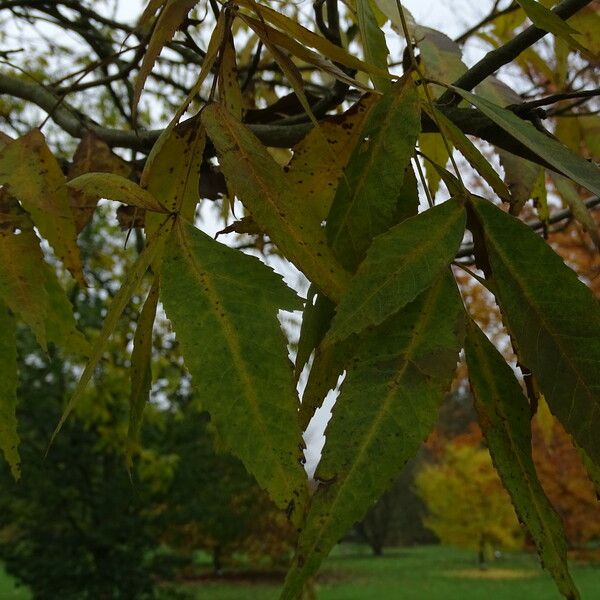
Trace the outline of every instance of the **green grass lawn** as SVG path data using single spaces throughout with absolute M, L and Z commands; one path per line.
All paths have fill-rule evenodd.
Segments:
M 16 586 L 14 580 L 8 576 L 0 566 L 0 600 L 29 600 L 30 596 L 28 592 L 25 588 Z
M 318 600 L 551 600 L 560 598 L 551 580 L 540 568 L 535 555 L 519 553 L 505 556 L 491 564 L 487 571 L 480 571 L 477 567 L 474 552 L 439 546 L 391 549 L 381 558 L 372 557 L 367 548 L 359 546 L 342 546 L 337 548 L 322 570 L 318 585 Z M 276 583 L 254 583 L 243 581 L 237 583 L 214 583 L 190 584 L 188 588 L 194 590 L 197 600 L 276 600 L 280 586 Z M 582 594 L 582 600 L 600 600 L 600 565 L 586 565 L 572 562 L 572 572 Z M 0 569 L 0 600 L 28 600 L 29 596 L 23 588 L 15 588 L 14 583 Z
M 373 558 L 365 547 L 346 546 L 337 548 L 323 568 L 318 585 L 318 600 L 550 600 L 561 598 L 548 575 L 542 571 L 535 555 L 524 554 L 508 555 L 494 562 L 487 571 L 481 572 L 477 567 L 475 553 L 455 548 L 436 546 L 395 549 L 388 550 L 384 557 Z M 279 587 L 275 585 L 254 584 L 204 584 L 196 589 L 197 600 L 277 600 Z M 582 600 L 600 600 L 600 565 L 590 566 L 574 563 L 571 569 L 582 595 Z

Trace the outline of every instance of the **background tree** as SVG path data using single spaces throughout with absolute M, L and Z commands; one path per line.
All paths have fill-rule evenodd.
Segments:
M 444 542 L 477 550 L 480 567 L 491 555 L 491 551 L 498 549 L 519 549 L 523 543 L 523 535 L 516 516 L 500 480 L 492 464 L 488 451 L 484 448 L 450 443 L 445 448 L 439 462 L 425 465 L 415 478 L 416 491 L 423 499 L 429 511 L 423 522 Z

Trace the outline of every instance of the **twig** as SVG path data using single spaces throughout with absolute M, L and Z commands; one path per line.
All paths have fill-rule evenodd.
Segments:
M 472 89 L 503 66 L 512 62 L 523 52 L 545 36 L 549 32 L 532 25 L 519 34 L 510 41 L 498 48 L 491 51 L 453 83 L 454 86 L 468 91 Z M 572 16 L 580 10 L 592 2 L 592 0 L 564 0 L 552 10 L 555 14 L 565 20 Z M 460 96 L 448 89 L 437 102 L 442 105 L 455 104 L 460 100 Z

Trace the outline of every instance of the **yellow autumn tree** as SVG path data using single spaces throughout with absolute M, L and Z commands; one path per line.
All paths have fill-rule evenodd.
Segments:
M 519 549 L 523 543 L 523 534 L 509 498 L 494 468 L 487 449 L 470 445 L 449 443 L 437 462 L 425 465 L 415 478 L 416 491 L 425 503 L 428 511 L 424 524 L 436 534 L 443 543 L 452 544 L 477 550 L 479 563 L 482 567 L 493 549 Z

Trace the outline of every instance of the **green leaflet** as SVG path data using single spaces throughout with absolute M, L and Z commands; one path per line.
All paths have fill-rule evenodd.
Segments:
M 396 315 L 364 337 L 352 362 L 326 432 L 327 440 L 315 478 L 321 482 L 312 499 L 305 525 L 301 533 L 295 557 L 280 600 L 295 600 L 304 581 L 315 573 L 324 558 L 352 524 L 357 521 L 397 477 L 405 462 L 415 454 L 436 421 L 438 408 L 453 376 L 462 342 L 464 311 L 458 290 L 448 269 L 431 287 Z
M 284 167 L 285 176 L 289 185 L 293 187 L 297 200 L 303 203 L 319 224 L 327 218 L 337 187 L 350 156 L 359 139 L 366 117 L 379 98 L 376 94 L 366 94 L 348 110 L 341 115 L 329 116 L 319 122 L 319 128 L 313 128 L 293 149 L 293 155 L 288 165 Z M 327 155 L 327 160 L 322 159 Z
M 357 18 L 365 55 L 366 62 L 379 68 L 384 71 L 387 71 L 387 58 L 389 53 L 384 34 L 378 25 L 369 0 L 356 0 L 356 6 Z M 390 82 L 388 78 L 377 75 L 370 75 L 377 89 L 382 90 L 388 90 L 390 87 Z
M 199 117 L 195 116 L 182 123 L 173 129 L 167 128 L 154 145 L 148 157 L 139 185 L 148 191 L 150 195 L 170 212 L 180 212 L 185 219 L 193 221 L 199 197 L 198 189 L 200 173 L 206 140 L 206 133 L 200 122 Z M 162 222 L 162 217 L 156 216 L 156 222 Z
M 167 244 L 161 272 L 161 297 L 182 348 L 183 356 L 202 404 L 208 411 L 221 439 L 232 453 L 236 454 L 280 507 L 288 507 L 296 519 L 302 515 L 307 491 L 305 474 L 301 464 L 301 433 L 296 424 L 297 399 L 291 366 L 287 357 L 286 342 L 277 319 L 278 309 L 291 310 L 298 308 L 299 299 L 272 271 L 258 260 L 220 244 L 192 226 L 179 221 Z
M 530 407 L 510 366 L 478 327 L 469 318 L 465 348 L 466 358 L 476 411 L 495 466 L 521 520 L 527 527 L 537 547 L 543 566 L 552 574 L 561 593 L 567 598 L 576 599 L 579 595 L 568 571 L 566 542 L 561 521 L 547 497 L 538 479 L 531 452 Z
M 330 390 L 334 389 L 340 376 L 350 361 L 356 349 L 354 336 L 334 345 L 319 345 L 316 349 L 313 361 L 302 397 L 302 401 L 298 415 L 301 429 L 305 431 L 317 408 L 319 408 Z
M 96 367 L 100 361 L 106 346 L 127 304 L 138 287 L 148 269 L 162 249 L 165 238 L 172 229 L 173 217 L 167 217 L 154 234 L 148 238 L 147 243 L 124 280 L 120 288 L 111 301 L 102 328 L 92 348 L 89 359 L 68 403 L 51 438 L 51 443 L 59 432 L 69 415 L 76 405 L 93 375 Z
M 2 265 L 0 272 L 0 299 L 31 328 L 39 344 L 46 350 L 48 342 L 53 342 L 70 354 L 88 355 L 89 347 L 82 333 L 77 330 L 72 306 L 58 280 L 55 270 L 46 263 L 31 221 L 17 202 L 4 190 L 0 190 L 0 261 Z
M 304 310 L 296 367 L 297 375 L 312 352 L 316 350 L 302 398 L 299 416 L 301 429 L 305 429 L 314 413 L 329 390 L 334 388 L 339 377 L 350 360 L 355 350 L 355 341 L 352 337 L 340 343 L 325 346 L 321 344 L 331 324 L 335 309 L 335 304 L 318 292 L 313 306 L 307 302 Z M 395 212 L 392 222 L 397 223 L 417 214 L 419 198 L 416 179 L 412 167 L 408 165 L 402 186 L 397 194 Z M 358 264 L 351 268 L 356 269 Z M 369 224 L 365 223 L 368 230 Z
M 262 230 L 266 231 L 281 250 L 319 289 L 333 300 L 339 300 L 349 280 L 349 276 L 337 262 L 329 249 L 320 224 L 312 219 L 294 193 L 278 164 L 274 161 L 265 148 L 246 126 L 236 120 L 222 107 L 216 104 L 210 104 L 202 111 L 202 121 L 219 155 L 221 167 L 231 192 L 239 197 Z
M 71 180 L 67 184 L 68 187 L 73 189 L 90 195 L 117 201 L 140 208 L 163 213 L 169 212 L 148 192 L 134 182 L 127 178 L 116 174 L 106 173 L 92 173 L 94 172 L 81 175 Z
M 342 340 L 354 333 L 359 333 L 371 325 L 378 325 L 395 313 L 433 283 L 454 258 L 464 234 L 466 219 L 464 207 L 454 198 L 444 203 L 404 221 L 375 239 L 339 305 L 326 339 L 330 341 Z
M 317 349 L 314 358 L 303 395 L 299 415 L 301 428 L 305 429 L 316 409 L 320 405 L 328 391 L 334 388 L 339 377 L 350 360 L 355 350 L 355 340 L 352 336 L 340 343 L 324 346 L 321 343 L 331 323 L 334 313 L 335 305 L 321 294 L 317 294 L 317 298 L 313 306 L 306 304 L 300 336 L 296 369 L 301 368 L 300 362 L 308 358 L 313 349 Z M 403 184 L 398 194 L 396 209 L 393 222 L 398 223 L 417 214 L 419 200 L 416 177 L 411 166 L 408 165 Z M 353 270 L 357 268 L 358 264 L 353 266 Z
M 418 94 L 410 77 L 405 77 L 384 94 L 369 114 L 361 135 L 362 139 L 353 151 L 337 190 L 327 221 L 327 237 L 334 254 L 347 270 L 354 271 L 365 255 L 374 237 L 387 230 L 394 224 L 399 192 L 403 183 L 405 171 L 413 154 L 420 127 L 420 106 Z M 381 168 L 389 164 L 394 168 Z
M 16 326 L 14 318 L 6 305 L 0 301 L 0 432 L 0 447 L 15 479 L 20 479 L 20 460 L 18 451 L 19 439 L 17 428 L 16 410 L 18 377 L 17 372 Z
M 30 215 L 42 236 L 46 238 L 53 248 L 57 256 L 80 283 L 85 286 L 80 254 L 76 241 L 77 233 L 68 191 L 65 185 L 65 178 L 57 161 L 50 151 L 40 130 L 33 130 L 27 134 L 7 144 L 0 152 L 0 183 L 9 187 L 11 194 L 17 198 Z
M 600 464 L 600 438 L 597 434 L 600 422 L 600 305 L 591 292 L 553 250 L 524 224 L 483 199 L 472 198 L 471 205 L 482 232 L 484 247 L 476 234 L 476 254 L 491 283 L 505 322 L 517 347 L 519 357 L 533 372 L 551 410 L 579 445 L 596 463 Z
M 319 293 L 315 286 L 311 285 L 307 293 L 307 299 L 304 308 L 297 353 L 295 363 L 295 376 L 297 380 L 315 348 L 318 346 L 324 337 L 335 312 L 335 304 L 325 296 Z
M 600 169 L 563 145 L 554 138 L 539 131 L 530 123 L 520 118 L 511 111 L 500 107 L 476 95 L 456 87 L 450 88 L 476 107 L 499 126 L 561 173 L 585 187 L 595 194 L 600 195 Z
M 159 278 L 156 274 L 138 319 L 134 336 L 130 370 L 131 384 L 129 403 L 130 414 L 127 441 L 126 463 L 131 470 L 133 452 L 138 441 L 139 433 L 141 428 L 143 412 L 149 397 L 152 381 L 152 351 L 153 329 L 159 297 L 160 286 Z
M 156 22 L 143 59 L 138 76 L 135 82 L 133 102 L 134 111 L 136 110 L 144 84 L 150 72 L 164 45 L 169 42 L 189 12 L 197 2 L 197 0 L 163 0 L 160 15 Z M 142 16 L 142 25 L 161 6 L 156 2 L 151 2 Z

